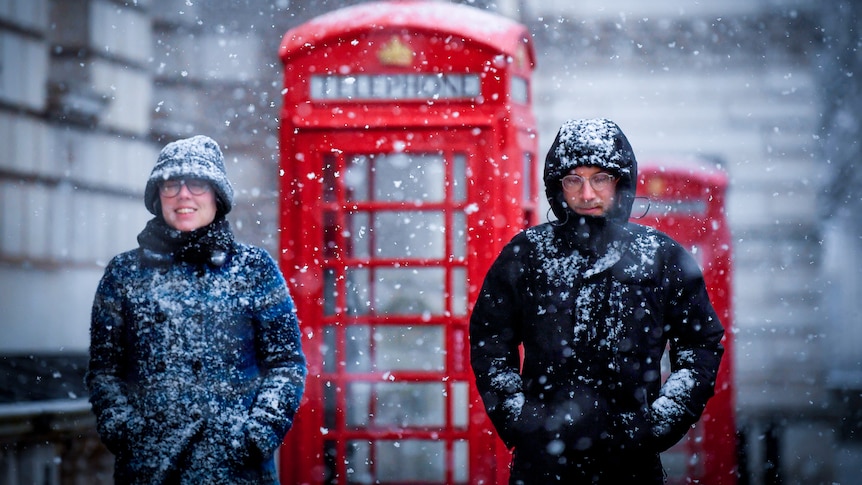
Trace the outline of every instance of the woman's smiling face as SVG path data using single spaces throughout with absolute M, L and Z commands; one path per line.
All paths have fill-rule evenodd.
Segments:
M 215 193 L 209 183 L 191 179 L 189 180 L 171 180 L 160 183 L 159 192 L 162 215 L 166 223 L 171 227 L 180 231 L 192 231 L 210 224 L 215 218 L 217 211 L 216 198 Z

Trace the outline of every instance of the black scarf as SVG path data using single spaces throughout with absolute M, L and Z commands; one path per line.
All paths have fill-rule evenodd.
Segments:
M 585 216 L 577 214 L 571 209 L 567 209 L 567 217 L 563 224 L 556 225 L 558 232 L 567 247 L 578 251 L 592 261 L 599 259 L 607 254 L 615 243 L 619 243 L 623 236 L 621 227 L 606 217 Z
M 137 239 L 145 259 L 154 264 L 169 264 L 173 262 L 186 262 L 196 264 L 207 264 L 217 267 L 222 265 L 227 261 L 227 257 L 234 242 L 234 238 L 229 223 L 223 216 L 219 216 L 211 224 L 192 231 L 180 231 L 169 227 L 162 217 L 156 217 L 150 220 L 142 232 L 138 235 Z

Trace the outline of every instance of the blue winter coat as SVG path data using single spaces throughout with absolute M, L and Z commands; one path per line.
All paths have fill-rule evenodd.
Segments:
M 92 311 L 90 365 L 86 379 L 102 440 L 116 456 L 115 475 L 116 483 L 256 484 L 277 482 L 273 453 L 290 428 L 304 388 L 306 370 L 295 309 L 284 280 L 272 258 L 260 248 L 234 243 L 223 266 L 182 262 L 151 264 L 141 249 L 120 254 L 110 262 L 99 285 Z

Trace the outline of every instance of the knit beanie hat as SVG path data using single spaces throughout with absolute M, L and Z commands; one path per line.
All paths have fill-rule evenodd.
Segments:
M 177 140 L 166 145 L 162 150 L 147 182 L 144 196 L 146 209 L 154 215 L 160 216 L 158 187 L 160 182 L 173 179 L 184 178 L 193 178 L 205 180 L 210 182 L 215 192 L 219 208 L 222 215 L 227 214 L 232 209 L 234 192 L 232 186 L 227 178 L 223 155 L 217 142 L 211 138 L 203 135 L 198 135 L 190 138 Z

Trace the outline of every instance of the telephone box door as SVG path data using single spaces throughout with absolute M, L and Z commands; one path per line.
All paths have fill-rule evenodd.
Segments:
M 468 222 L 477 209 L 469 182 L 474 171 L 483 171 L 488 133 L 455 128 L 447 131 L 411 131 L 313 132 L 296 134 L 295 174 L 284 178 L 302 206 L 294 242 L 295 260 L 310 263 L 295 273 L 294 286 L 304 334 L 309 368 L 305 405 L 292 432 L 302 458 L 291 471 L 300 483 L 490 483 L 498 465 L 490 453 L 495 444 L 483 411 L 471 384 L 468 337 L 468 284 L 482 275 L 469 275 Z

